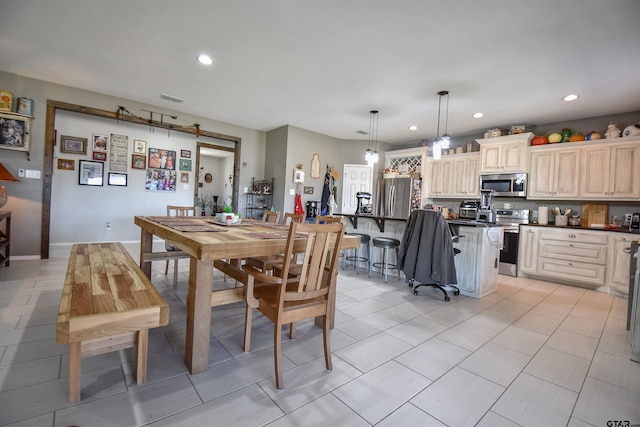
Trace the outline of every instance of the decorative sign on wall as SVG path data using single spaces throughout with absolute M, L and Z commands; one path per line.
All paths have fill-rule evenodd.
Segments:
M 110 142 L 109 163 L 109 169 L 112 171 L 127 172 L 128 150 L 128 136 L 125 135 L 111 134 Z

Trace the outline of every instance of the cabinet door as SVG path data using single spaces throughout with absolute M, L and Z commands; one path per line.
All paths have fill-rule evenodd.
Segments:
M 518 268 L 520 272 L 527 274 L 537 274 L 538 243 L 538 230 L 534 227 L 520 227 L 520 235 Z
M 579 193 L 579 149 L 557 151 L 555 157 L 554 185 L 553 198 L 577 198 Z
M 501 154 L 501 150 L 499 145 L 481 145 L 481 172 L 484 173 L 501 172 L 502 170 L 500 160 Z
M 454 247 L 460 250 L 460 253 L 456 255 L 454 259 L 456 268 L 457 286 L 463 295 L 475 295 L 478 290 L 479 284 L 479 279 L 478 268 L 481 256 L 482 233 L 482 229 L 471 227 L 460 227 L 460 235 L 465 237 L 461 237 L 454 243 Z
M 431 161 L 431 165 L 429 189 L 430 196 L 437 197 L 450 196 L 452 184 L 451 180 L 453 160 L 442 160 L 435 160 Z
M 525 168 L 526 158 L 526 145 L 519 142 L 515 143 L 510 143 L 502 146 L 501 155 L 501 167 L 503 172 L 518 172 L 526 170 Z
M 530 183 L 527 196 L 530 198 L 551 198 L 553 194 L 553 183 L 555 179 L 555 152 L 550 151 L 548 152 L 536 152 L 531 154 L 531 166 Z
M 622 145 L 611 147 L 610 196 L 614 198 L 636 198 L 640 197 L 640 146 L 636 144 Z
M 465 197 L 476 197 L 480 195 L 479 186 L 479 156 L 474 156 L 466 159 L 465 167 L 464 171 L 463 190 Z
M 456 196 L 464 197 L 466 189 L 466 172 L 467 162 L 465 158 L 459 158 L 454 160 L 452 165 L 452 169 L 451 182 L 452 180 L 451 195 Z
M 610 246 L 611 252 L 611 256 L 607 265 L 607 270 L 609 274 L 609 278 L 608 283 L 610 288 L 627 295 L 629 290 L 630 270 L 630 254 L 623 251 L 630 249 L 632 240 L 637 240 L 637 236 L 633 235 L 620 235 L 616 233 L 611 233 L 611 242 Z
M 609 147 L 599 146 L 592 146 L 583 149 L 582 154 L 581 166 L 583 178 L 580 187 L 580 196 L 586 198 L 604 198 L 608 197 L 610 185 L 609 180 L 611 160 L 611 151 Z

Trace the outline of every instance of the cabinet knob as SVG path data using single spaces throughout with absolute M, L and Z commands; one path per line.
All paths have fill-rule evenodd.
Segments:
M 571 238 L 576 238 L 576 235 L 572 233 L 567 236 Z

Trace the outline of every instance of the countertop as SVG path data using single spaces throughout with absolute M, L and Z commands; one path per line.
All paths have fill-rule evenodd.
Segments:
M 501 227 L 503 226 L 498 224 L 492 223 L 480 222 L 473 220 L 457 219 L 453 219 L 451 220 L 447 220 L 447 222 L 451 225 L 456 225 L 474 227 L 481 227 L 490 228 L 497 227 Z
M 554 224 L 549 224 L 545 225 L 534 223 L 527 224 L 521 224 L 523 225 L 539 227 L 568 229 L 572 230 L 593 231 L 601 231 L 622 233 L 626 233 L 631 234 L 640 235 L 640 230 L 630 230 L 623 228 L 586 228 L 579 226 L 557 226 Z

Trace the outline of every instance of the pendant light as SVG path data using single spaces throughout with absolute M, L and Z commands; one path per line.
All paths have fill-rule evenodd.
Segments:
M 369 166 L 373 166 L 379 159 L 377 136 L 378 132 L 378 110 L 371 110 L 370 113 L 369 136 L 369 143 L 368 147 L 365 151 L 365 159 Z
M 448 150 L 450 145 L 450 138 L 448 134 L 448 120 L 449 98 L 449 91 L 443 90 L 436 93 L 439 97 L 438 117 L 437 126 L 437 131 L 436 138 L 433 144 L 433 157 L 437 159 L 441 158 L 442 150 Z M 446 96 L 447 98 L 445 121 L 445 130 L 444 135 L 440 136 L 441 107 L 442 102 L 442 96 Z

